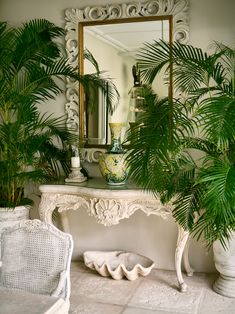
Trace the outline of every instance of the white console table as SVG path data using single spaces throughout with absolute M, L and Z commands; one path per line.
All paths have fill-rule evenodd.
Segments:
M 148 193 L 128 183 L 122 186 L 110 186 L 106 184 L 103 178 L 94 178 L 79 184 L 73 183 L 61 183 L 42 185 L 38 188 L 42 194 L 39 208 L 39 212 L 41 220 L 52 223 L 52 213 L 57 208 L 60 213 L 73 209 L 76 210 L 81 208 L 85 208 L 90 216 L 94 216 L 98 223 L 108 226 L 118 224 L 121 219 L 128 218 L 137 210 L 141 210 L 147 215 L 156 215 L 166 219 L 171 215 L 171 207 L 168 205 L 164 205 L 150 193 Z M 185 269 L 188 276 L 192 276 L 193 272 L 189 264 L 188 257 L 188 251 L 187 242 L 189 234 L 180 227 L 178 227 L 178 236 L 175 254 L 175 267 L 180 291 L 185 292 L 187 288 L 182 276 L 181 267 L 181 262 L 183 257 Z M 66 222 L 66 216 L 64 216 L 64 226 L 68 233 L 68 222 Z

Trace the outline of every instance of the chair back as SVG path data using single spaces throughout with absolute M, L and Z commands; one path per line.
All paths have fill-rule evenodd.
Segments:
M 70 293 L 70 268 L 73 245 L 73 241 L 71 235 L 64 233 L 51 224 L 36 219 L 34 220 L 26 220 L 10 228 L 5 229 L 1 236 L 2 266 L 0 277 L 0 285 L 7 288 L 18 289 L 38 294 L 50 295 L 68 300 Z

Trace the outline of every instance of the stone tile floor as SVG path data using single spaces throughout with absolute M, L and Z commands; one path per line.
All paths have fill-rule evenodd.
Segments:
M 151 274 L 145 277 L 141 277 L 134 281 L 122 280 L 117 281 L 110 278 L 105 278 L 87 268 L 80 262 L 72 263 L 71 274 L 71 299 L 70 314 L 181 314 L 235 314 L 235 299 L 220 296 L 212 290 L 212 285 L 217 275 L 215 274 L 207 274 L 197 273 L 192 277 L 185 276 L 185 281 L 188 286 L 188 291 L 184 293 L 180 293 L 177 288 L 177 281 L 175 271 L 170 271 L 155 269 L 152 270 Z

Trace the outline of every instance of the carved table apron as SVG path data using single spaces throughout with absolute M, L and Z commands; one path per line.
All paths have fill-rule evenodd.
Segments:
M 155 198 L 152 194 L 135 187 L 131 184 L 127 184 L 123 186 L 110 186 L 106 184 L 102 178 L 94 178 L 82 183 L 69 183 L 41 185 L 39 189 L 42 194 L 39 206 L 39 213 L 41 220 L 52 224 L 52 214 L 56 207 L 60 213 L 71 209 L 76 210 L 76 209 L 85 208 L 90 216 L 94 216 L 98 223 L 108 226 L 118 224 L 121 219 L 128 218 L 137 210 L 142 210 L 147 216 L 152 215 L 156 215 L 165 219 L 171 215 L 171 207 L 168 205 L 163 205 L 159 199 Z M 188 276 L 192 276 L 193 272 L 189 264 L 188 257 L 188 249 L 187 242 L 189 234 L 178 225 L 178 236 L 175 254 L 175 267 L 180 291 L 185 292 L 187 288 L 182 276 L 181 267 L 181 262 L 183 257 L 184 266 Z M 67 232 L 69 226 L 66 215 L 63 215 L 63 224 Z

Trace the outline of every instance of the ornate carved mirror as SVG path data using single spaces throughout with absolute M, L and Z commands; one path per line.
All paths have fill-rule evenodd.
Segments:
M 93 151 L 99 148 L 105 148 L 105 144 L 109 144 L 107 122 L 125 122 L 128 109 L 128 92 L 133 85 L 133 81 L 131 69 L 135 62 L 136 53 L 143 43 L 161 39 L 168 41 L 178 41 L 182 43 L 187 43 L 189 34 L 188 23 L 188 0 L 148 0 L 150 1 L 121 4 L 113 4 L 101 6 L 89 7 L 82 9 L 67 9 L 65 14 L 66 23 L 65 27 L 67 31 L 66 38 L 66 48 L 68 55 L 70 64 L 75 67 L 79 66 L 80 73 L 92 73 L 91 65 L 84 63 L 83 52 L 86 47 L 93 55 L 97 61 L 101 70 L 107 71 L 107 75 L 112 78 L 120 94 L 120 103 L 117 109 L 112 116 L 108 115 L 104 99 L 98 94 L 96 95 L 97 102 L 96 106 L 97 110 L 88 120 L 88 114 L 84 109 L 84 101 L 82 89 L 72 81 L 68 81 L 66 95 L 67 101 L 65 107 L 67 114 L 67 124 L 69 128 L 78 133 L 78 135 L 84 142 L 86 147 L 94 147 Z M 157 81 L 157 86 L 161 86 L 157 93 L 166 93 L 162 83 Z M 90 162 L 96 158 L 88 157 Z

